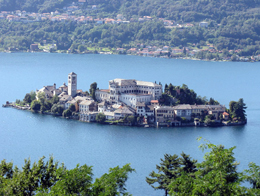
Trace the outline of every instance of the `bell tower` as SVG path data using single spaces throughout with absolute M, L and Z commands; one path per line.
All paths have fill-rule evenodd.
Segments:
M 72 72 L 68 74 L 68 95 L 71 95 L 73 98 L 77 93 L 77 74 L 76 74 L 73 72 Z

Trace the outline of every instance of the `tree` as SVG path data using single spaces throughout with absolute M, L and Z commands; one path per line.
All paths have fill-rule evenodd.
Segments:
M 63 117 L 70 117 L 72 114 L 71 110 L 67 109 L 68 110 L 64 110 L 62 114 Z
M 32 102 L 31 95 L 28 93 L 27 93 L 24 98 L 23 101 L 26 103 L 30 104 Z
M 179 159 L 177 154 L 173 155 L 166 154 L 164 155 L 164 159 L 165 160 L 161 159 L 161 166 L 156 165 L 156 167 L 159 172 L 160 173 L 155 173 L 154 171 L 149 174 L 152 178 L 146 178 L 146 182 L 152 186 L 155 189 L 164 189 L 165 191 L 165 195 L 167 195 L 169 190 L 169 184 L 173 182 L 178 178 L 184 173 L 189 177 L 194 177 L 194 173 L 197 171 L 196 166 L 197 160 L 194 160 L 190 158 L 190 156 L 182 152 L 180 157 Z M 158 186 L 151 185 L 155 183 L 157 183 L 160 185 Z M 174 188 L 172 186 L 172 189 L 177 190 L 178 186 Z
M 52 155 L 46 163 L 43 161 L 45 157 L 39 159 L 38 163 L 34 162 L 32 165 L 30 159 L 25 159 L 25 163 L 21 171 L 16 165 L 13 169 L 13 163 L 7 163 L 4 159 L 0 165 L 0 178 L 2 182 L 2 189 L 3 195 L 34 195 L 37 190 L 47 190 L 51 187 L 58 181 L 61 176 L 60 173 L 65 170 L 64 165 L 59 165 L 58 162 L 54 162 Z
M 118 195 L 122 195 L 120 194 L 127 196 L 130 194 L 126 192 L 125 184 L 128 178 L 128 174 L 133 172 L 136 171 L 132 168 L 131 168 L 130 164 L 126 164 L 121 168 L 118 166 L 114 168 L 111 168 L 110 167 L 108 175 L 107 173 L 96 179 L 93 185 L 93 196 L 100 196 L 100 195 L 104 196 L 108 196 L 113 195 L 113 196 Z
M 98 113 L 96 116 L 96 121 L 99 123 L 104 123 L 106 119 L 106 116 L 102 113 Z
M 52 105 L 53 105 L 51 101 L 46 101 L 46 99 L 44 103 L 41 103 L 41 106 L 40 111 L 45 112 L 43 111 L 51 110 Z
M 243 195 L 245 190 L 239 185 L 243 181 L 242 174 L 236 170 L 238 164 L 235 160 L 233 151 L 236 147 L 232 147 L 226 150 L 223 145 L 215 145 L 208 142 L 200 146 L 201 150 L 208 149 L 211 151 L 206 153 L 204 157 L 204 161 L 196 164 L 197 168 L 197 171 L 195 171 L 193 176 L 189 176 L 185 173 L 182 173 L 176 180 L 171 182 L 169 186 L 171 196 L 172 195 Z
M 95 92 L 97 88 L 97 83 L 95 82 L 91 84 L 90 87 L 89 91 L 90 95 L 93 99 L 94 100 L 96 100 L 95 93 Z
M 92 167 L 85 164 L 81 166 L 80 167 L 79 164 L 75 168 L 70 170 L 60 171 L 59 175 L 63 177 L 51 188 L 50 195 L 91 195 L 92 179 L 93 174 L 92 171 Z
M 136 170 L 130 168 L 130 164 L 127 164 L 120 168 L 121 167 L 110 168 L 109 172 L 96 179 L 93 184 L 93 179 L 92 166 L 88 166 L 85 164 L 81 166 L 78 164 L 75 168 L 68 170 L 64 165 L 54 161 L 52 155 L 46 163 L 44 161 L 44 157 L 40 158 L 38 162 L 31 163 L 30 159 L 25 159 L 25 163 L 21 170 L 16 166 L 14 167 L 12 162 L 8 163 L 4 160 L 1 161 L 0 166 L 0 195 L 35 195 L 35 194 L 43 196 L 52 195 L 79 195 L 98 196 L 102 195 L 104 196 L 129 195 L 126 191 L 125 184 L 128 178 L 128 174 Z
M 256 189 L 260 189 L 260 166 L 257 166 L 255 163 L 251 162 L 249 164 L 249 169 L 245 170 L 244 171 L 244 176 L 245 180 L 249 182 L 253 187 L 251 188 Z
M 246 113 L 245 109 L 247 108 L 245 103 L 244 102 L 242 98 L 241 98 L 237 101 L 239 102 L 231 101 L 230 101 L 229 105 L 229 109 L 231 114 L 233 118 L 235 117 L 240 120 L 243 121 L 247 120 L 246 119 Z
M 210 105 L 218 105 L 220 103 L 217 101 L 213 99 L 215 98 L 210 98 L 209 102 L 207 103 Z
M 34 111 L 39 111 L 41 107 L 41 103 L 37 100 L 35 100 L 31 102 L 31 109 Z
M 64 109 L 62 105 L 56 104 L 54 104 L 51 109 L 51 112 L 57 114 L 61 115 L 62 114 Z
M 136 121 L 135 117 L 131 115 L 132 116 L 129 116 L 126 118 L 127 122 L 132 123 L 130 124 L 134 124 Z
M 173 179 L 178 177 L 178 170 L 180 167 L 180 160 L 178 157 L 178 155 L 173 155 L 165 154 L 164 157 L 164 159 L 161 159 L 161 161 L 160 165 L 156 165 L 156 169 L 158 170 L 158 174 L 153 171 L 148 175 L 152 178 L 146 177 L 146 182 L 150 185 L 155 189 L 161 189 L 165 190 L 165 196 L 169 195 L 168 194 L 168 187 L 172 179 Z M 156 186 L 152 185 L 155 183 L 157 183 L 160 185 Z
M 57 104 L 59 101 L 59 97 L 56 95 L 52 97 L 52 102 L 53 104 Z
M 36 99 L 36 92 L 35 91 L 31 91 L 30 94 L 31 98 L 31 102 L 32 101 Z
M 79 45 L 78 48 L 79 52 L 83 52 L 85 50 L 85 46 L 81 45 Z
M 43 92 L 38 92 L 37 95 L 37 99 L 43 104 L 45 100 L 45 93 Z
M 75 112 L 76 110 L 76 108 L 74 104 L 71 104 L 68 109 L 72 112 Z

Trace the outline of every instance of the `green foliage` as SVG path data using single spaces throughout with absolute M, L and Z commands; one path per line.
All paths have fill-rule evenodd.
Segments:
M 80 45 L 78 47 L 79 52 L 81 52 L 85 51 L 86 48 L 84 47 L 86 46 Z
M 126 120 L 127 120 L 128 123 L 134 124 L 136 122 L 136 118 L 135 117 L 131 115 L 132 116 L 127 116 Z
M 167 106 L 175 105 L 175 101 L 172 95 L 170 95 L 166 93 L 162 93 L 162 95 L 159 100 L 159 103 L 162 105 L 169 105 Z
M 104 123 L 106 119 L 106 116 L 102 113 L 100 113 L 96 115 L 96 119 L 95 120 L 99 123 Z
M 31 12 L 49 12 L 53 11 L 53 9 L 57 8 L 61 8 L 65 5 L 74 1 L 70 0 L 0 0 L 0 11 L 8 11 L 21 10 L 25 10 Z
M 53 96 L 51 100 L 53 104 L 57 104 L 59 102 L 59 98 L 56 94 L 55 96 Z
M 64 110 L 62 114 L 63 117 L 70 117 L 72 114 L 71 110 L 69 109 L 65 110 Z
M 85 164 L 81 166 L 79 164 L 73 169 L 67 170 L 64 165 L 54 161 L 52 155 L 45 164 L 43 156 L 38 162 L 31 163 L 30 159 L 26 160 L 24 165 L 21 170 L 17 166 L 13 167 L 13 163 L 8 163 L 4 160 L 1 161 L 0 166 L 0 195 L 37 195 L 41 196 L 50 195 L 82 195 L 95 196 L 125 195 L 129 195 L 126 191 L 125 184 L 128 178 L 128 174 L 136 170 L 130 168 L 130 164 L 126 164 L 121 168 L 118 166 L 110 169 L 108 174 L 106 173 L 92 183 L 93 179 L 92 166 L 88 166 Z
M 58 162 L 54 162 L 52 155 L 46 163 L 42 160 L 46 157 L 41 157 L 37 164 L 35 161 L 32 165 L 30 159 L 25 159 L 25 163 L 21 171 L 16 165 L 13 169 L 13 163 L 7 163 L 4 159 L 0 165 L 0 178 L 2 181 L 2 191 L 4 195 L 35 195 L 37 190 L 42 190 L 46 189 L 46 190 L 52 186 L 57 182 L 60 177 L 59 173 L 65 169 L 63 165 L 59 165 Z
M 31 102 L 31 109 L 34 111 L 39 111 L 41 109 L 41 105 L 40 101 L 36 100 L 35 100 Z
M 206 118 L 204 122 L 206 125 L 210 126 L 214 126 L 215 124 L 215 120 L 211 120 L 210 118 Z
M 50 194 L 53 195 L 91 195 L 92 177 L 93 176 L 92 171 L 92 167 L 87 165 L 79 166 L 79 163 L 74 169 L 62 171 L 61 171 L 60 175 L 63 177 L 51 188 Z
M 37 99 L 41 102 L 39 103 L 43 104 L 45 100 L 45 93 L 43 92 L 38 92 L 37 95 Z
M 16 99 L 15 103 L 17 104 L 15 105 L 23 105 L 23 103 L 20 99 Z
M 92 47 L 94 52 L 100 47 L 110 48 L 125 47 L 126 49 L 137 45 L 137 43 L 145 43 L 145 45 L 153 45 L 160 46 L 167 45 L 182 48 L 184 48 L 183 54 L 187 53 L 187 48 L 192 47 L 201 48 L 210 44 L 214 45 L 214 49 L 221 50 L 221 53 L 215 52 L 200 51 L 196 55 L 197 58 L 204 59 L 213 59 L 218 60 L 223 57 L 233 60 L 237 60 L 236 55 L 245 56 L 256 55 L 260 53 L 260 36 L 258 32 L 260 28 L 260 24 L 259 20 L 260 16 L 259 11 L 260 4 L 258 0 L 240 0 L 239 2 L 232 0 L 222 0 L 218 1 L 202 0 L 191 0 L 187 1 L 181 0 L 146 0 L 142 1 L 134 0 L 115 0 L 111 1 L 107 0 L 86 0 L 85 6 L 79 6 L 80 10 L 75 12 L 75 15 L 91 15 L 95 18 L 115 17 L 118 13 L 123 14 L 127 21 L 131 19 L 136 22 L 115 25 L 111 24 L 105 24 L 97 25 L 93 22 L 85 25 L 75 23 L 71 21 L 67 23 L 61 22 L 53 22 L 49 20 L 38 22 L 23 24 L 25 23 L 10 22 L 3 20 L 0 21 L 0 48 L 9 49 L 28 50 L 31 43 L 42 43 L 45 39 L 49 44 L 55 43 L 58 50 L 67 50 L 70 48 L 73 53 L 76 49 L 82 52 L 88 47 Z M 23 10 L 31 12 L 52 12 L 57 9 L 62 13 L 63 6 L 69 6 L 74 0 L 0 0 L 0 11 L 6 11 Z M 176 21 L 176 24 L 188 23 L 192 23 L 195 27 L 187 28 L 165 28 L 159 18 L 162 18 Z M 139 17 L 150 16 L 154 19 L 143 22 L 137 22 Z M 84 8 L 93 4 L 97 5 L 99 11 L 93 11 Z M 207 21 L 209 25 L 207 29 L 198 26 L 200 21 Z M 242 49 L 234 54 L 236 49 Z
M 90 87 L 89 91 L 90 95 L 93 99 L 94 100 L 96 100 L 95 93 L 95 92 L 97 88 L 97 83 L 95 82 L 91 84 Z
M 26 103 L 30 104 L 32 102 L 31 95 L 28 93 L 27 93 L 24 98 L 23 101 Z
M 180 177 L 179 177 L 169 185 L 170 193 L 172 195 L 184 195 L 184 193 L 187 195 L 241 195 L 245 194 L 245 189 L 240 186 L 240 184 L 243 180 L 241 177 L 243 174 L 237 171 L 237 166 L 238 164 L 235 160 L 233 150 L 236 148 L 234 147 L 226 149 L 221 145 L 217 146 L 208 142 L 208 143 L 201 145 L 201 150 L 208 149 L 211 151 L 206 153 L 204 157 L 204 161 L 196 164 L 197 169 L 192 176 L 188 176 L 184 171 Z
M 247 108 L 245 103 L 244 102 L 242 98 L 241 98 L 237 101 L 239 102 L 231 101 L 229 104 L 229 109 L 230 113 L 232 116 L 232 118 L 237 118 L 238 120 L 245 121 L 246 119 L 246 113 L 245 109 Z
M 75 112 L 76 110 L 76 106 L 73 104 L 71 104 L 68 109 L 72 112 Z
M 179 177 L 183 172 L 187 174 L 192 176 L 192 175 L 196 170 L 197 172 L 195 164 L 198 161 L 194 160 L 191 160 L 189 156 L 184 153 L 181 154 L 182 157 L 180 159 L 177 154 L 173 155 L 165 154 L 163 159 L 161 159 L 161 161 L 160 165 L 156 165 L 156 169 L 158 170 L 158 174 L 153 171 L 148 175 L 152 178 L 146 177 L 146 182 L 151 185 L 154 189 L 161 189 L 165 190 L 165 195 L 167 196 L 168 192 L 170 189 L 168 188 L 169 184 Z M 154 182 L 158 184 L 158 186 L 153 186 Z
M 30 94 L 31 98 L 31 102 L 32 101 L 36 99 L 36 92 L 35 91 L 31 91 Z
M 156 189 L 165 189 L 165 195 L 169 194 L 174 196 L 199 195 L 249 195 L 247 196 L 255 195 L 259 195 L 260 191 L 260 167 L 253 163 L 249 163 L 249 169 L 244 170 L 244 172 L 238 172 L 237 169 L 238 164 L 235 159 L 233 151 L 236 147 L 226 148 L 222 145 L 215 145 L 206 140 L 205 141 L 207 142 L 199 146 L 202 151 L 207 150 L 204 156 L 204 161 L 198 164 L 196 160 L 192 160 L 187 154 L 182 153 L 180 158 L 176 155 L 173 156 L 166 154 L 165 159 L 161 159 L 161 164 L 155 166 L 160 173 L 151 172 L 150 174 L 151 178 L 146 177 L 146 181 Z M 252 188 L 248 187 L 243 187 L 240 183 L 247 181 L 252 185 Z M 159 186 L 153 186 L 155 182 Z M 201 141 L 201 138 L 197 139 Z
M 166 94 L 169 96 L 173 97 L 177 100 L 176 103 L 181 104 L 192 104 L 190 105 L 197 104 L 207 104 L 214 105 L 219 103 L 212 98 L 211 97 L 209 102 L 206 98 L 207 97 L 203 97 L 197 96 L 197 95 L 193 90 L 188 88 L 188 86 L 184 84 L 181 86 L 175 86 L 170 83 L 169 85 L 167 84 L 165 84 L 164 94 Z M 165 100 L 167 100 L 167 99 L 165 95 L 164 95 L 161 97 Z M 169 102 L 167 101 L 164 103 L 169 106 Z
M 51 107 L 51 111 L 52 113 L 61 115 L 62 114 L 64 109 L 62 105 L 57 104 L 53 104 L 52 109 Z
M 96 179 L 93 185 L 93 195 L 96 196 L 102 196 L 119 195 L 123 194 L 122 195 L 126 196 L 130 195 L 130 194 L 126 192 L 125 184 L 128 178 L 128 174 L 133 172 L 135 171 L 134 169 L 130 167 L 130 164 L 126 164 L 121 168 L 118 166 L 114 168 L 110 168 L 108 175 L 107 173 L 106 173 L 99 178 Z
M 249 165 L 249 169 L 245 170 L 244 173 L 244 179 L 249 182 L 252 186 L 253 189 L 260 189 L 260 167 L 255 164 L 256 163 L 250 162 Z

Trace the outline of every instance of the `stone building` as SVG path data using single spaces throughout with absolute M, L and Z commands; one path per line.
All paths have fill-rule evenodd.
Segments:
M 70 72 L 72 73 L 68 74 L 68 95 L 72 96 L 72 97 L 76 96 L 77 92 L 77 74 L 74 73 L 74 72 Z
M 136 107 L 137 102 L 141 102 L 150 103 L 151 100 L 158 100 L 162 94 L 162 86 L 152 82 L 147 82 L 131 79 L 125 80 L 127 79 L 115 79 L 109 81 L 109 89 L 107 90 L 97 90 L 95 96 L 96 94 L 96 99 L 99 101 L 109 100 L 113 100 L 115 102 L 122 102 L 132 107 Z

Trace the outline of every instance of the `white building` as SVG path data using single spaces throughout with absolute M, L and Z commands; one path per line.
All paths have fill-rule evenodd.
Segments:
M 53 93 L 56 89 L 56 85 L 54 82 L 54 85 L 46 86 L 45 86 L 39 90 L 36 90 L 36 97 L 38 100 L 38 94 L 41 93 L 45 93 L 45 98 L 48 99 L 52 98 L 54 96 L 53 94 L 55 93 Z
M 115 79 L 109 81 L 109 89 L 107 90 L 97 90 L 95 96 L 96 94 L 96 99 L 99 101 L 107 100 L 111 100 L 117 102 L 119 101 L 124 103 L 130 106 L 135 107 L 137 102 L 143 102 L 148 103 L 152 100 L 155 100 L 159 99 L 162 94 L 162 86 L 152 82 L 147 82 L 131 79 L 125 80 L 127 79 Z
M 81 97 L 83 96 L 76 96 L 76 97 L 69 101 L 65 103 L 65 109 L 68 109 L 72 104 L 76 106 L 76 104 L 86 100 L 93 100 L 91 97 L 87 96 Z
M 199 25 L 200 27 L 204 27 L 207 28 L 208 26 L 208 22 L 200 22 Z
M 144 102 L 138 102 L 136 105 L 136 114 L 140 116 L 145 116 L 146 114 L 146 109 L 145 111 L 146 105 Z
M 187 104 L 181 104 L 179 105 L 173 107 L 173 108 L 176 116 L 181 117 L 183 117 L 189 120 L 191 119 L 192 109 L 191 105 Z
M 96 104 L 94 100 L 86 100 L 79 103 L 79 112 L 82 113 L 86 113 L 96 111 Z
M 151 95 L 143 94 L 121 94 L 123 95 L 119 96 L 119 101 L 120 101 L 130 106 L 135 108 L 138 102 L 145 102 L 147 105 L 151 100 Z
M 106 111 L 107 107 L 107 103 L 104 101 L 98 104 L 98 112 L 103 113 Z
M 96 121 L 96 115 L 99 113 L 97 112 L 90 112 L 86 113 L 80 113 L 79 120 L 81 121 L 88 122 L 92 122 Z

